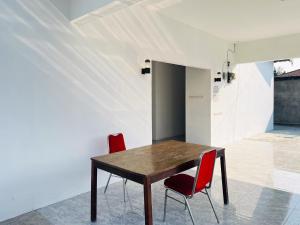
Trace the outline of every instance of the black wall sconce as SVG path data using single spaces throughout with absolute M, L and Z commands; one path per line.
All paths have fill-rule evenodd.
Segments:
M 227 68 L 227 72 L 224 72 L 223 70 L 223 80 L 226 80 L 229 85 L 233 80 L 237 79 L 236 78 L 236 74 L 231 71 L 231 63 L 229 59 L 229 53 L 235 54 L 236 52 L 236 45 L 234 42 L 233 49 L 229 49 L 227 50 L 226 63 L 225 61 Z M 224 67 L 224 64 L 223 65 Z
M 147 60 L 146 58 L 144 68 L 142 68 L 141 73 L 144 75 L 150 74 L 151 72 L 151 62 L 148 58 Z
M 227 82 L 230 83 L 236 78 L 235 73 L 231 72 L 228 72 L 227 77 Z
M 222 81 L 222 77 L 221 79 L 222 74 L 223 73 L 219 72 L 217 73 L 217 77 L 214 78 L 214 81 L 215 83 L 220 82 Z
M 226 80 L 229 85 L 234 79 L 235 81 L 236 77 L 235 73 L 231 72 L 230 71 L 231 62 L 229 61 L 226 62 L 227 66 L 227 72 L 223 72 L 223 80 Z

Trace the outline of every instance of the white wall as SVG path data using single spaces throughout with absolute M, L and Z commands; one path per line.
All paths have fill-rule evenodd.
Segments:
M 211 74 L 210 70 L 200 69 L 188 67 L 186 69 L 186 141 L 190 143 L 202 144 L 211 145 Z
M 73 20 L 83 16 L 86 14 L 91 12 L 92 11 L 102 7 L 112 2 L 112 0 L 70 0 L 71 2 L 70 16 L 70 20 Z M 62 0 L 64 1 L 66 0 Z
M 139 75 L 139 64 L 134 60 L 127 64 L 123 63 L 117 58 L 108 58 L 99 50 L 87 45 L 88 40 L 82 38 L 79 34 L 48 1 L 43 0 L 19 1 L 0 1 L 1 28 L 0 39 L 0 100 L 1 104 L 0 117 L 0 147 L 1 151 L 0 164 L 0 221 L 41 207 L 90 190 L 90 157 L 107 153 L 106 138 L 108 133 L 124 132 L 128 148 L 152 143 L 151 122 L 151 105 L 148 105 L 151 92 L 151 79 Z M 103 185 L 107 176 L 100 172 L 99 185 Z
M 152 95 L 153 103 L 152 107 L 153 140 L 161 140 L 167 138 L 183 135 L 185 135 L 185 70 L 184 66 L 175 65 L 161 62 L 152 62 Z
M 91 12 L 109 4 L 113 2 L 113 0 L 50 0 L 56 7 L 57 9 L 61 11 L 66 18 L 71 21 L 74 20 L 79 19 L 83 17 L 87 14 Z
M 151 98 L 151 76 L 140 76 L 140 70 L 146 58 L 166 62 L 211 70 L 212 77 L 221 70 L 229 43 L 188 26 L 159 15 L 145 4 L 139 4 L 101 19 L 89 18 L 75 30 L 66 18 L 47 0 L 23 0 L 17 1 L 5 0 L 0 2 L 0 49 L 0 100 L 1 104 L 0 119 L 0 147 L 1 151 L 0 168 L 0 221 L 90 190 L 90 157 L 107 153 L 106 142 L 107 133 L 124 132 L 128 148 L 152 143 Z M 252 75 L 259 84 L 251 83 L 253 88 L 261 85 L 262 90 L 267 89 L 266 83 L 255 67 L 252 72 L 233 84 L 222 88 L 222 94 L 217 102 L 213 101 L 212 128 L 212 143 L 229 143 L 238 133 L 232 129 L 232 122 L 241 123 L 232 118 L 242 118 L 238 114 L 247 111 L 240 107 L 237 112 L 235 104 L 238 94 L 242 93 L 239 103 L 253 97 L 246 93 Z M 99 187 L 107 180 L 104 174 L 100 172 Z M 239 132 L 243 135 L 248 128 L 242 123 Z
M 300 40 L 300 34 L 294 34 L 292 35 L 284 36 L 280 37 L 265 39 L 249 42 L 244 42 L 238 43 L 237 48 L 238 52 L 237 50 L 236 61 L 239 63 L 251 62 L 262 61 L 272 61 L 280 59 L 296 58 L 300 57 L 300 48 L 299 44 Z
M 273 62 L 266 62 L 264 63 L 254 63 L 238 64 L 235 69 L 236 79 L 229 85 L 220 89 L 220 92 L 216 94 L 213 99 L 212 128 L 212 141 L 213 145 L 223 145 L 229 143 L 273 129 L 274 89 Z
M 63 15 L 67 18 L 70 19 L 71 13 L 71 1 L 75 1 L 73 0 L 50 0 L 55 6 L 58 10 L 60 10 Z
M 1 104 L 0 119 L 0 147 L 1 151 L 0 168 L 0 221 L 24 213 L 90 190 L 90 157 L 107 153 L 106 142 L 107 134 L 120 131 L 125 133 L 127 147 L 132 147 L 151 144 L 152 140 L 151 105 L 151 76 L 140 76 L 140 70 L 145 58 L 212 69 L 212 71 L 218 71 L 222 64 L 229 43 L 187 26 L 160 16 L 140 5 L 105 18 L 101 20 L 93 18 L 91 22 L 75 30 L 56 8 L 46 0 L 23 0 L 17 1 L 5 0 L 0 2 L 0 49 L 0 100 Z M 103 185 L 107 178 L 100 173 L 99 186 Z

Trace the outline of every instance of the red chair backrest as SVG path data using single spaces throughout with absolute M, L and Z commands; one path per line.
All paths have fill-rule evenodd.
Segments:
M 126 149 L 124 138 L 123 134 L 121 133 L 117 134 L 110 134 L 108 137 L 109 153 L 114 153 L 122 151 L 125 151 Z
M 217 154 L 216 150 L 212 150 L 203 154 L 202 157 L 201 161 L 199 165 L 198 171 L 198 175 L 195 180 L 196 184 L 195 192 L 198 192 L 202 190 L 206 187 L 212 182 L 214 167 L 216 158 L 216 154 Z

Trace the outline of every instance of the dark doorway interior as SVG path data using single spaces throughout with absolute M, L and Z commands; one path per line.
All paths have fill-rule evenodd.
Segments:
M 152 131 L 153 142 L 157 142 L 163 140 L 174 139 L 178 140 L 185 141 L 186 119 L 185 111 L 186 105 L 186 98 L 185 100 L 186 92 L 186 70 L 185 66 L 183 66 L 153 61 L 152 66 Z

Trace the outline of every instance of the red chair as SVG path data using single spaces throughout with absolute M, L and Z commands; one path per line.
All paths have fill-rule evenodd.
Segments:
M 179 174 L 171 177 L 165 180 L 164 184 L 166 188 L 165 194 L 164 211 L 164 216 L 163 221 L 165 221 L 166 217 L 167 198 L 170 198 L 176 201 L 185 205 L 185 209 L 187 207 L 192 221 L 194 225 L 195 223 L 191 210 L 188 199 L 192 199 L 195 194 L 201 192 L 207 196 L 215 216 L 218 223 L 220 223 L 216 213 L 209 194 L 207 190 L 211 187 L 216 156 L 217 153 L 216 150 L 213 150 L 202 153 L 199 160 L 199 163 L 195 177 L 185 174 Z M 183 202 L 172 197 L 168 195 L 168 191 L 171 191 L 183 197 L 185 201 Z
M 126 148 L 123 134 L 121 133 L 117 133 L 119 134 L 110 134 L 108 137 L 109 154 L 118 153 L 116 152 L 126 151 Z M 123 178 L 122 177 L 123 181 L 123 186 L 124 202 L 126 199 L 125 195 L 127 179 Z M 104 193 L 106 193 L 108 186 L 112 176 L 114 176 L 113 174 L 110 174 L 105 188 Z M 117 177 L 119 177 L 120 176 L 115 176 Z

